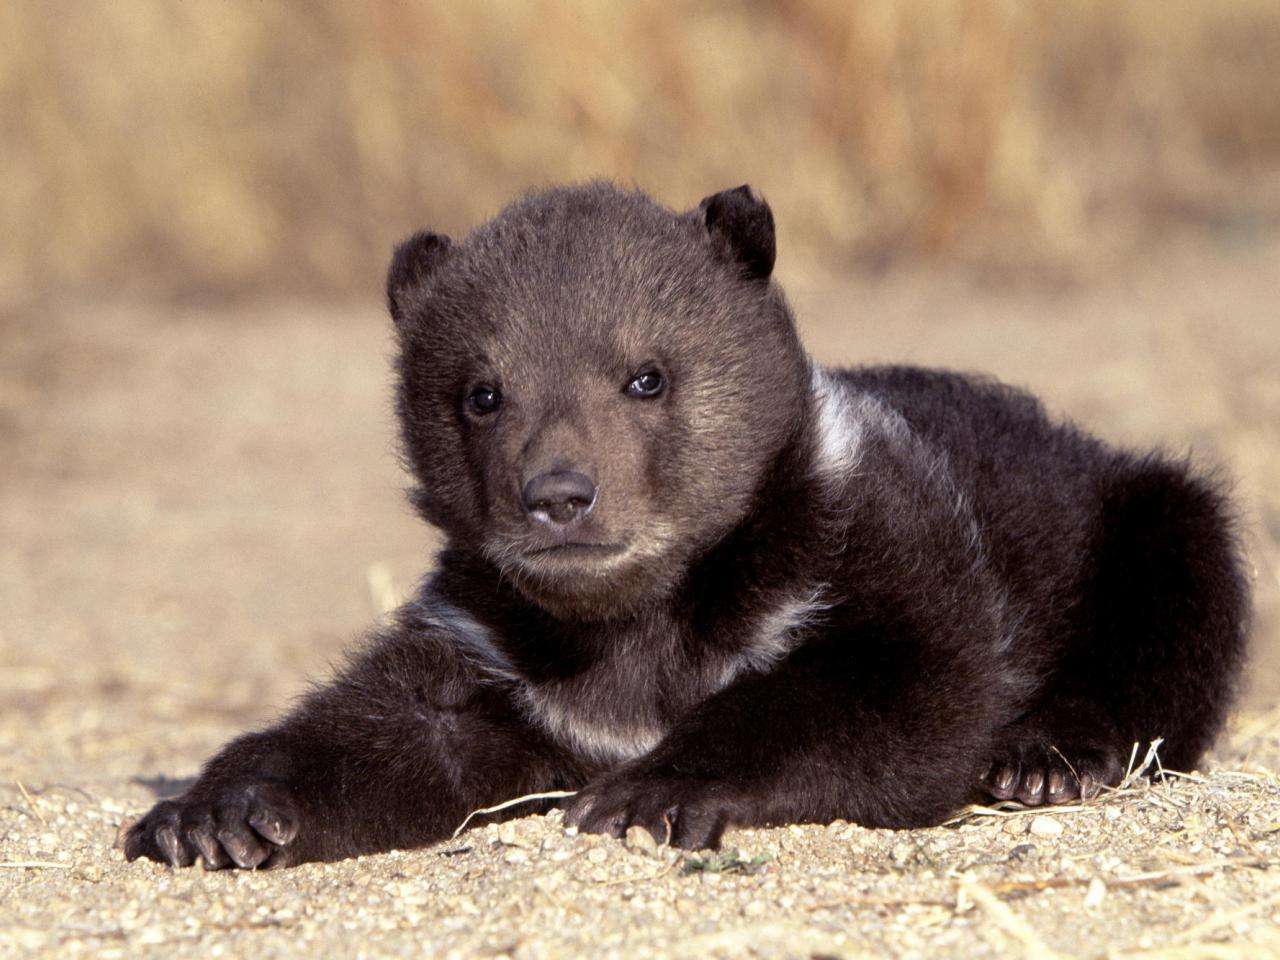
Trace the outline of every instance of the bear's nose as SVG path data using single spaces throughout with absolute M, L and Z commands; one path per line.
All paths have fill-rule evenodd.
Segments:
M 576 471 L 556 470 L 537 475 L 526 484 L 523 491 L 524 505 L 534 519 L 559 525 L 564 525 L 586 516 L 594 504 L 597 491 L 595 484 L 586 476 Z

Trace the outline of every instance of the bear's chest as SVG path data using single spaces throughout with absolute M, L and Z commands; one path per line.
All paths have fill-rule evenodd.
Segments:
M 723 686 L 724 671 L 712 665 L 688 640 L 686 630 L 676 623 L 648 624 L 612 634 L 588 666 L 568 677 L 526 683 L 519 692 L 526 710 L 551 736 L 592 762 L 610 765 L 628 760 L 652 750 L 679 716 Z
M 790 651 L 816 612 L 825 608 L 818 590 L 798 596 L 779 597 L 721 623 L 697 627 L 664 617 L 612 633 L 588 666 L 570 676 L 522 683 L 519 696 L 528 715 L 558 741 L 590 761 L 606 765 L 627 761 L 650 751 L 685 713 L 747 672 L 766 671 Z

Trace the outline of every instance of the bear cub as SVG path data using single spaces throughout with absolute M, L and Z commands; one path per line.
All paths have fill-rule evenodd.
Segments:
M 532 792 L 577 790 L 564 804 L 569 825 L 618 836 L 634 824 L 681 848 L 716 847 L 725 828 L 847 819 L 874 827 L 935 825 L 966 803 L 992 797 L 1034 805 L 1083 798 L 1121 778 L 1132 744 L 1162 737 L 1165 768 L 1191 769 L 1222 725 L 1244 657 L 1248 596 L 1230 508 L 1213 483 L 1176 459 L 1118 451 L 1047 415 L 1031 395 L 980 377 L 901 366 L 824 369 L 806 356 L 773 271 L 776 237 L 770 207 L 747 186 L 719 193 L 683 214 L 599 182 L 532 194 L 457 242 L 423 231 L 396 248 L 386 287 L 398 341 L 398 411 L 417 511 L 447 536 L 435 573 L 335 677 L 274 725 L 231 741 L 183 796 L 159 803 L 125 833 L 125 855 L 206 868 L 278 866 L 427 844 L 447 837 L 472 810 Z

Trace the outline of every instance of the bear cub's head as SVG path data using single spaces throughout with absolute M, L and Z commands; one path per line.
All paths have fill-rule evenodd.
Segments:
M 770 279 L 775 257 L 774 221 L 767 205 L 746 186 L 716 194 L 685 214 L 668 210 L 641 194 L 598 183 L 531 194 L 456 243 L 436 233 L 417 233 L 396 249 L 386 285 L 400 346 L 398 403 L 405 453 L 418 481 L 413 500 L 425 518 L 448 534 L 451 547 L 480 555 L 503 572 L 525 596 L 557 617 L 593 621 L 630 613 L 671 593 L 699 557 L 747 519 L 768 495 L 764 480 L 807 423 L 809 365 L 782 294 Z

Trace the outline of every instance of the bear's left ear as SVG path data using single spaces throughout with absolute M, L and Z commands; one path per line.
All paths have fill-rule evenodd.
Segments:
M 767 281 L 774 267 L 776 253 L 774 220 L 768 204 L 748 184 L 704 198 L 700 205 L 706 227 L 712 238 L 718 240 L 727 254 L 742 267 L 750 278 Z
M 386 290 L 389 309 L 396 326 L 401 325 L 409 313 L 415 291 L 438 270 L 447 258 L 452 245 L 448 236 L 422 231 L 414 234 L 396 246 L 386 280 Z

